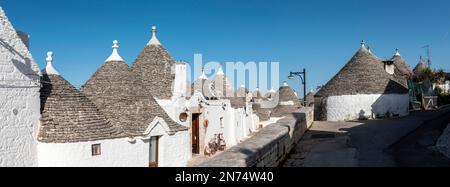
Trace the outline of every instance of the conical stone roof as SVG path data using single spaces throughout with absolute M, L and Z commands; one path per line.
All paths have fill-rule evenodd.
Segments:
M 138 79 L 142 81 L 142 85 L 155 97 L 159 99 L 171 99 L 173 92 L 173 84 L 175 77 L 173 66 L 175 62 L 168 52 L 156 38 L 156 27 L 152 30 L 154 34 L 150 42 L 145 47 L 139 55 L 132 67 L 132 72 L 136 75 Z
M 112 124 L 107 119 L 89 99 L 63 78 L 59 75 L 53 74 L 44 74 L 42 78 L 41 99 L 41 122 L 38 139 L 40 142 L 49 143 L 68 143 L 100 140 L 107 139 L 112 139 L 125 136 L 123 132 Z
M 362 46 L 345 66 L 315 95 L 318 97 L 322 97 L 346 95 L 369 94 L 401 94 L 408 93 L 408 89 L 406 87 L 406 79 L 396 78 L 385 71 L 381 59 L 374 57 L 362 44 Z
M 423 70 L 425 70 L 427 67 L 424 62 L 423 58 L 421 55 L 419 62 L 416 66 L 413 71 L 414 71 L 415 74 L 421 74 Z
M 233 89 L 232 88 L 230 81 L 225 75 L 223 72 L 222 68 L 221 67 L 219 71 L 214 78 L 213 82 L 214 86 L 214 91 L 215 95 L 219 98 L 226 98 L 234 95 L 235 94 Z
M 398 48 L 397 51 L 395 55 L 391 58 L 391 61 L 393 61 L 395 66 L 395 72 L 393 72 L 397 75 L 409 77 L 410 76 L 414 73 L 413 72 L 410 67 L 406 64 L 406 62 L 402 57 L 398 51 Z
M 279 102 L 271 114 L 272 117 L 282 117 L 297 111 L 301 106 L 300 102 L 298 98 L 295 94 L 294 90 L 293 90 L 286 84 L 281 87 L 280 88 L 276 95 L 277 97 L 278 95 Z
M 186 130 L 186 128 L 172 120 L 151 95 L 142 85 L 142 81 L 137 78 L 131 71 L 128 65 L 123 61 L 106 61 L 86 83 L 82 88 L 82 92 L 93 101 L 111 122 L 122 129 L 129 136 L 138 136 L 142 134 L 154 119 L 155 117 L 159 117 L 163 118 L 169 127 L 171 132 Z

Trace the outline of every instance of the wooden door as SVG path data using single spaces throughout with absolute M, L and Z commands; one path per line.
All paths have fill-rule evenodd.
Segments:
M 200 123 L 199 118 L 200 114 L 193 114 L 192 123 L 192 153 L 195 154 L 200 154 L 200 146 L 199 131 Z
M 150 140 L 149 145 L 150 143 L 149 162 L 149 167 L 158 167 L 159 148 L 159 137 L 152 137 Z

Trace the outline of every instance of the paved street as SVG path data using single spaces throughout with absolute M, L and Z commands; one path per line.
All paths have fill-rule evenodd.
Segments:
M 387 149 L 391 146 L 426 122 L 434 118 L 438 117 L 436 111 L 427 111 L 425 112 L 413 112 L 410 116 L 398 119 L 376 120 L 352 122 L 315 122 L 312 128 L 307 132 L 302 140 L 301 140 L 283 165 L 285 167 L 392 167 L 399 166 L 398 158 L 394 157 Z M 440 117 L 446 114 L 450 114 L 450 110 L 440 111 Z

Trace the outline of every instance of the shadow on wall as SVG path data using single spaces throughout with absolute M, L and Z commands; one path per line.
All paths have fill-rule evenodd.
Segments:
M 0 45 L 5 48 L 10 52 L 20 57 L 26 63 L 21 62 L 20 60 L 14 59 L 12 60 L 12 64 L 24 75 L 28 77 L 29 79 L 34 80 L 38 79 L 39 78 L 39 74 L 34 71 L 32 67 L 31 59 L 28 58 L 24 56 L 19 52 L 14 49 L 14 48 L 4 41 L 5 40 L 0 39 Z
M 53 88 L 52 83 L 51 85 L 51 81 L 46 73 L 42 76 L 41 83 L 42 81 L 42 86 L 40 90 L 40 94 L 41 106 L 40 110 L 41 114 L 42 114 L 45 108 L 45 106 L 47 102 L 48 97 L 51 95 Z
M 409 109 L 409 98 L 406 94 L 410 91 L 402 85 L 395 81 L 390 80 L 384 92 L 384 94 L 380 97 L 371 105 L 373 118 L 396 117 L 402 116 L 407 114 Z
M 360 110 L 359 115 L 359 119 L 362 120 L 366 120 L 367 119 L 366 114 L 364 110 Z
M 326 117 L 327 113 L 326 108 L 327 102 L 326 104 L 327 98 L 328 97 L 315 97 L 314 100 L 314 120 L 317 121 L 326 121 Z

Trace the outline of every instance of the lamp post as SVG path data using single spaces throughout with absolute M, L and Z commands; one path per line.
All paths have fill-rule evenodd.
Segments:
M 304 106 L 306 102 L 306 69 L 304 68 L 302 72 L 290 72 L 289 76 L 287 77 L 290 79 L 294 79 L 296 75 L 297 76 L 300 77 L 301 81 L 301 82 L 303 85 L 304 95 L 303 100 Z

